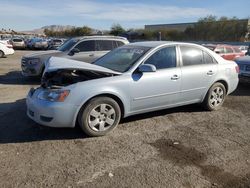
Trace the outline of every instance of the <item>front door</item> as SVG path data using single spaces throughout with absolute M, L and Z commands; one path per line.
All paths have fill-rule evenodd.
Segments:
M 154 72 L 145 73 L 141 73 L 137 71 L 132 75 L 132 83 L 130 87 L 131 99 L 131 112 L 149 111 L 162 108 L 169 106 L 172 106 L 178 103 L 178 99 L 181 85 L 181 71 L 178 65 L 176 57 L 177 57 L 176 52 L 176 47 L 174 46 L 172 47 L 165 47 L 157 51 L 146 60 L 143 64 L 151 64 L 155 66 L 157 70 Z

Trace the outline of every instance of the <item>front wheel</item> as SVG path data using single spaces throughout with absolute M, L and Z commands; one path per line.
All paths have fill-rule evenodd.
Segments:
M 79 122 L 80 126 L 85 133 L 90 136 L 102 136 L 106 134 L 115 128 L 118 124 L 120 120 L 121 116 L 121 111 L 119 106 L 117 102 L 111 98 L 107 97 L 98 97 L 91 100 L 90 100 L 86 106 L 81 111 L 79 115 Z
M 221 83 L 215 83 L 209 90 L 203 102 L 203 105 L 207 110 L 212 111 L 220 109 L 225 99 L 226 95 L 226 91 L 225 86 Z

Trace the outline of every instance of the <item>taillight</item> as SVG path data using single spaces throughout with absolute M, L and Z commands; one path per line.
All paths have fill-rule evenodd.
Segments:
M 13 48 L 13 46 L 11 45 L 6 45 L 8 49 L 9 48 Z
M 240 70 L 239 71 L 239 66 L 237 66 L 239 65 L 235 66 L 235 69 L 238 74 L 239 74 Z

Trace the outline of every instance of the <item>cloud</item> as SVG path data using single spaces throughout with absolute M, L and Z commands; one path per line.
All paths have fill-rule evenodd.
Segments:
M 174 6 L 161 5 L 140 3 L 106 3 L 90 1 L 70 1 L 70 3 L 65 1 L 60 2 L 58 1 L 49 1 L 50 6 L 47 6 L 46 0 L 43 6 L 33 6 L 7 2 L 3 3 L 0 7 L 0 14 L 4 16 L 5 15 L 15 15 L 18 20 L 18 16 L 25 17 L 33 17 L 56 16 L 58 17 L 67 15 L 72 16 L 78 17 L 84 19 L 122 21 L 156 21 L 161 19 L 166 20 L 180 18 L 198 17 L 205 16 L 212 13 L 211 11 L 203 8 L 182 7 Z
M 111 3 L 98 2 L 97 0 L 89 1 L 91 0 L 74 0 L 70 1 L 66 0 L 55 0 L 19 1 L 15 0 L 11 1 L 7 0 L 2 0 L 0 8 L 0 14 L 1 20 L 0 27 L 9 27 L 23 29 L 29 26 L 29 28 L 40 25 L 57 24 L 63 24 L 84 25 L 84 24 L 98 28 L 107 28 L 113 23 L 120 23 L 129 27 L 139 25 L 141 26 L 145 24 L 154 23 L 163 23 L 186 20 L 193 20 L 215 13 L 210 10 L 204 8 L 184 7 L 163 5 L 163 3 L 119 3 L 115 2 Z
M 205 16 L 213 13 L 212 11 L 202 8 L 183 7 L 171 6 L 164 6 L 152 4 L 126 3 L 112 3 L 112 4 L 96 2 L 85 1 L 81 2 L 72 3 L 64 8 L 69 12 L 74 13 L 78 16 L 83 18 L 103 20 L 122 21 L 149 21 L 168 20 L 182 18 L 189 18 Z

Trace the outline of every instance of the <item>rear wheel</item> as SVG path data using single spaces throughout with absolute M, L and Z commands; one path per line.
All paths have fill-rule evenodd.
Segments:
M 4 57 L 4 55 L 3 51 L 0 50 L 0 58 Z
M 121 112 L 120 108 L 118 104 L 114 99 L 107 97 L 96 97 L 98 98 L 93 98 L 82 110 L 79 115 L 79 122 L 80 126 L 85 133 L 90 136 L 102 136 L 106 134 L 115 128 L 118 124 L 120 120 L 121 116 Z
M 221 83 L 215 83 L 209 90 L 203 102 L 203 105 L 207 110 L 212 111 L 220 109 L 225 99 L 226 95 L 226 91 L 225 86 Z

